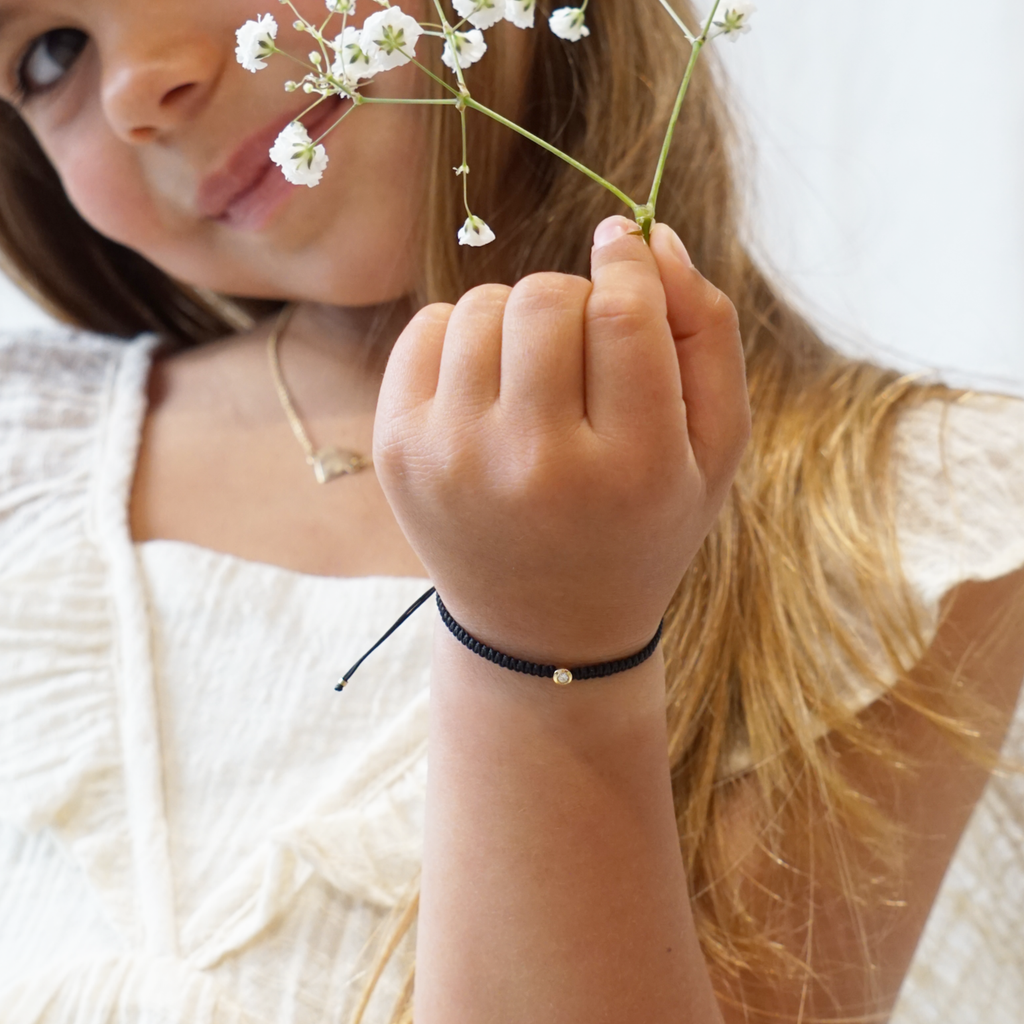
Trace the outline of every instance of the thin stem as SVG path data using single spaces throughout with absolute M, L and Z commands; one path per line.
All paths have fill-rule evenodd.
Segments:
M 367 104 L 416 105 L 444 105 L 457 106 L 460 101 L 456 98 L 407 98 L 373 97 L 360 96 L 358 105 Z
M 315 144 L 321 143 L 323 139 L 341 123 L 352 111 L 356 109 L 356 105 L 354 104 L 347 108 L 336 121 L 326 130 L 322 134 L 316 141 Z
M 412 63 L 426 74 L 433 80 L 449 92 L 456 96 L 462 96 L 459 90 L 455 88 L 434 73 L 414 58 L 410 58 Z
M 707 41 L 707 36 L 721 0 L 715 0 L 701 35 L 694 41 L 690 58 L 676 100 L 672 114 L 670 118 L 655 174 L 649 199 L 647 205 L 651 222 L 654 218 L 657 200 L 677 122 L 689 87 L 693 72 L 702 50 Z
M 682 20 L 675 10 L 667 0 L 658 0 L 692 45 L 696 40 L 694 35 Z
M 309 26 L 307 20 L 303 17 L 290 0 L 282 0 L 292 11 L 295 15 L 297 20 L 301 21 L 305 26 Z
M 463 97 L 465 105 L 493 119 L 528 139 L 572 166 L 611 192 L 633 211 L 634 215 L 642 208 L 622 191 L 592 170 L 549 143 L 476 101 L 470 96 Z
M 433 0 L 434 4 L 442 23 L 442 27 L 450 47 L 461 94 L 465 96 L 469 96 L 469 90 L 466 84 L 460 64 L 454 36 L 454 31 L 448 22 L 442 6 L 440 0 Z
M 295 121 L 299 121 L 318 106 L 325 101 L 327 97 L 321 95 L 321 97 L 300 113 L 295 119 Z
M 462 151 L 463 158 L 460 172 L 463 182 L 464 205 L 468 216 L 472 216 L 468 201 L 468 164 L 467 143 L 466 120 L 466 108 L 465 104 L 459 104 L 459 110 L 461 121 Z
M 273 45 L 272 53 L 284 56 L 303 67 L 307 72 L 320 73 L 314 66 L 286 51 L 281 50 Z

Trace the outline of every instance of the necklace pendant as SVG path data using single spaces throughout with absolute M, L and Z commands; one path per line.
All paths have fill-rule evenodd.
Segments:
M 326 447 L 316 452 L 309 460 L 318 483 L 323 484 L 342 476 L 356 473 L 368 466 L 369 462 L 365 457 L 357 453 L 332 447 Z

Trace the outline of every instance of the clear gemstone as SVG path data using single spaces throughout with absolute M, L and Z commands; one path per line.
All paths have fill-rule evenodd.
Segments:
M 573 678 L 571 671 L 564 668 L 555 670 L 553 677 L 554 682 L 559 685 L 566 685 L 572 682 Z

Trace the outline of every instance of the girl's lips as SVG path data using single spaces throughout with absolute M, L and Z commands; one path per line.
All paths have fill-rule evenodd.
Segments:
M 200 215 L 240 230 L 256 231 L 264 227 L 274 213 L 298 186 L 291 185 L 269 157 L 269 150 L 283 128 L 296 118 L 291 114 L 279 118 L 243 141 L 222 167 L 201 182 L 196 195 L 196 207 Z M 325 101 L 305 123 L 313 138 L 339 116 L 348 101 L 336 98 Z

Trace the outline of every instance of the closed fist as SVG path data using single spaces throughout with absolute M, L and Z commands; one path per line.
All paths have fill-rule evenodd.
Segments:
M 598 225 L 592 257 L 592 280 L 561 274 L 532 274 L 512 288 L 492 284 L 472 289 L 455 305 L 426 306 L 412 319 L 394 347 L 382 385 L 374 433 L 374 460 L 381 484 L 399 522 L 453 616 L 477 639 L 523 659 L 561 664 L 589 664 L 625 656 L 645 646 L 721 508 L 751 431 L 744 362 L 735 310 L 729 300 L 697 272 L 672 229 L 656 224 L 648 247 L 627 218 L 612 217 Z

